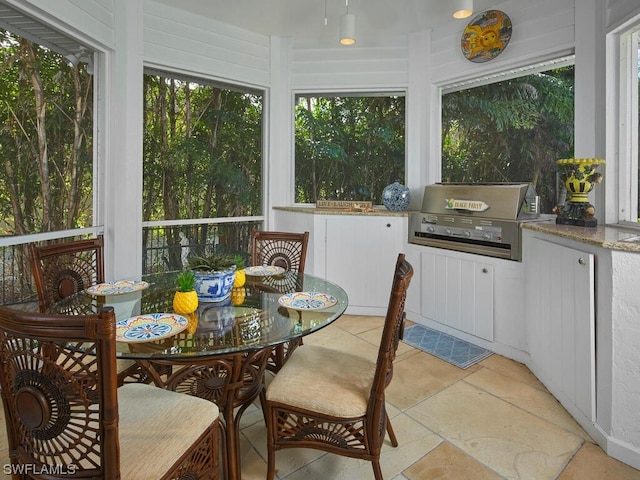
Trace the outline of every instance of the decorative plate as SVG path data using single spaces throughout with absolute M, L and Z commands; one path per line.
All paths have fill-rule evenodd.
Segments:
M 277 266 L 252 266 L 244 269 L 246 275 L 253 276 L 272 276 L 279 275 L 285 272 L 284 268 Z
M 150 341 L 159 339 L 174 335 L 187 328 L 188 320 L 184 317 L 180 315 L 168 313 L 154 313 L 152 314 L 140 315 L 116 322 L 116 340 L 129 343 Z
M 146 289 L 150 285 L 144 281 L 133 281 L 123 280 L 120 281 L 105 283 L 94 285 L 86 289 L 87 294 L 104 296 L 109 295 L 120 295 Z
M 461 41 L 462 54 L 469 60 L 476 63 L 482 63 L 491 60 L 500 54 L 506 47 L 511 37 L 512 31 L 512 24 L 510 19 L 504 12 L 497 10 L 489 10 L 480 14 L 473 19 L 464 30 Z
M 283 295 L 279 298 L 279 302 L 282 306 L 296 310 L 318 310 L 330 307 L 337 303 L 337 299 L 330 295 L 324 293 L 314 292 L 297 292 Z

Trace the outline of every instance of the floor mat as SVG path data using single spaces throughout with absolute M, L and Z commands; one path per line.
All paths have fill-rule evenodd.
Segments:
M 452 336 L 423 326 L 418 324 L 414 324 L 405 328 L 403 341 L 410 345 L 433 355 L 460 368 L 465 369 L 491 355 L 493 353 L 488 350 Z

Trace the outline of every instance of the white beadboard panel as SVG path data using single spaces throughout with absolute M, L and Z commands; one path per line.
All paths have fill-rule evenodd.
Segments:
M 574 30 L 574 0 L 546 0 L 535 2 L 520 2 L 513 0 L 495 7 L 508 14 L 512 21 L 513 31 L 511 39 L 506 49 L 496 58 L 483 64 L 478 64 L 468 61 L 461 52 L 460 41 L 467 23 L 455 23 L 446 25 L 441 28 L 434 29 L 432 37 L 432 79 L 435 84 L 443 84 L 493 73 L 547 58 L 551 58 L 557 54 L 564 55 L 572 51 L 575 39 Z
M 335 89 L 346 88 L 356 88 L 360 89 L 389 87 L 404 88 L 408 82 L 408 47 L 404 47 L 343 50 L 345 49 L 309 50 L 295 50 L 293 55 L 292 74 L 292 89 L 327 88 Z
M 635 16 L 640 15 L 640 5 L 638 0 L 608 0 L 606 14 L 606 24 L 608 29 L 612 29 L 624 22 L 629 20 Z
M 471 261 L 443 254 L 421 253 L 421 294 L 422 300 L 421 315 L 444 325 L 489 341 L 494 341 L 494 267 L 488 263 Z
M 90 40 L 110 48 L 114 46 L 114 18 L 115 0 L 57 0 L 53 2 L 49 0 L 30 0 L 26 1 L 6 0 L 8 4 L 25 13 L 41 20 L 60 29 L 65 33 L 74 34 L 73 30 L 84 33 L 80 34 Z
M 254 85 L 268 86 L 269 82 L 269 52 L 270 44 L 269 37 L 201 17 L 148 0 L 145 4 L 144 33 L 144 49 L 145 61 L 158 65 L 182 68 L 188 71 L 205 73 L 216 77 Z
M 526 304 L 528 350 L 531 356 L 529 367 L 551 392 L 574 416 L 579 415 L 588 422 L 595 421 L 595 284 L 594 255 L 543 240 L 535 238 L 528 244 L 527 261 L 527 289 L 530 301 Z

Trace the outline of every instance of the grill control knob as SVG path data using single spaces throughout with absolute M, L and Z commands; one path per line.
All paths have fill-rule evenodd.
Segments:
M 445 231 L 446 235 L 451 235 L 452 231 L 450 228 L 446 228 Z
M 490 240 L 491 239 L 491 235 L 488 233 L 484 233 L 482 236 L 482 238 L 486 240 Z
M 435 230 L 433 226 L 428 226 L 427 225 L 426 230 L 428 233 L 433 233 Z
M 467 230 L 465 230 L 463 234 L 464 234 L 465 237 L 469 238 L 471 237 L 471 233 Z

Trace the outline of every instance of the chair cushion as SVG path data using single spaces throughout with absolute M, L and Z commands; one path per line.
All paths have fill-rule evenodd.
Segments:
M 360 356 L 316 345 L 304 345 L 296 350 L 282 368 L 275 376 L 268 387 L 266 393 L 267 400 L 332 416 L 354 418 L 365 415 L 377 364 Z
M 118 388 L 119 433 L 121 458 L 120 467 L 122 480 L 155 480 L 162 477 L 170 468 L 192 445 L 219 416 L 218 407 L 210 401 L 145 384 L 131 383 Z

